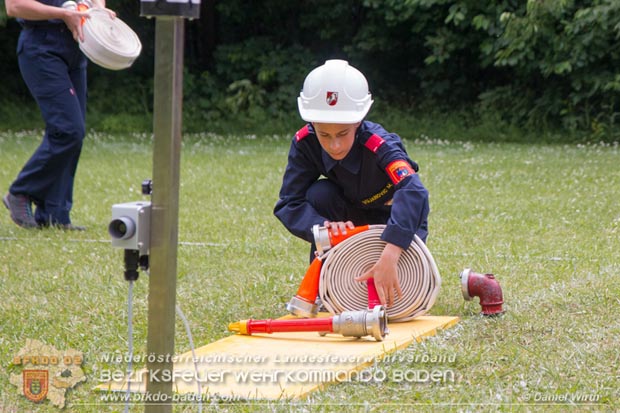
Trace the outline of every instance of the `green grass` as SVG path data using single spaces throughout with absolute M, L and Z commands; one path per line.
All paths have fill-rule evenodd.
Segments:
M 602 411 L 620 409 L 618 342 L 620 338 L 620 264 L 619 145 L 528 145 L 454 142 L 426 139 L 406 142 L 410 154 L 421 166 L 420 176 L 431 192 L 431 235 L 428 242 L 443 278 L 442 289 L 431 314 L 461 316 L 459 324 L 400 352 L 405 357 L 444 357 L 445 362 L 412 363 L 401 361 L 380 362 L 369 371 L 375 375 L 380 371 L 389 376 L 411 369 L 436 369 L 453 374 L 454 379 L 431 384 L 392 380 L 366 383 L 353 381 L 330 386 L 301 401 L 209 405 L 204 411 L 404 411 L 408 410 L 499 411 Z M 84 352 L 87 382 L 68 392 L 66 412 L 122 411 L 122 406 L 98 404 L 98 394 L 92 391 L 102 369 L 114 367 L 101 359 L 103 353 L 126 353 L 127 285 L 123 278 L 122 252 L 110 246 L 106 229 L 112 204 L 145 199 L 140 193 L 140 181 L 152 176 L 151 140 L 148 135 L 111 136 L 90 132 L 77 173 L 73 222 L 89 227 L 87 232 L 27 231 L 14 226 L 5 210 L 0 219 L 0 412 L 59 411 L 48 402 L 36 406 L 8 381 L 13 357 L 30 337 L 62 349 L 72 348 Z M 228 335 L 227 323 L 244 318 L 264 318 L 282 315 L 284 303 L 294 294 L 307 267 L 307 244 L 290 236 L 272 214 L 286 160 L 289 137 L 249 136 L 224 137 L 207 134 L 186 136 L 183 146 L 181 180 L 177 297 L 189 320 L 196 345 L 203 345 Z M 466 267 L 496 275 L 504 291 L 506 315 L 495 318 L 483 318 L 477 301 L 463 301 L 458 274 Z M 5 190 L 38 143 L 39 132 L 0 132 L 0 189 Z M 141 275 L 134 288 L 134 341 L 136 354 L 146 354 L 147 278 Z M 596 404 L 550 403 L 546 400 L 563 395 L 595 397 Z M 176 347 L 178 354 L 190 348 L 181 321 L 177 321 Z M 174 412 L 196 412 L 197 405 L 176 406 Z

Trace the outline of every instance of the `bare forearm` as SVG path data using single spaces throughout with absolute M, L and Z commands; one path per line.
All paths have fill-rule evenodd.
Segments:
M 6 0 L 5 4 L 6 6 L 7 15 L 11 17 L 22 18 L 28 20 L 38 20 L 59 19 L 63 19 L 67 18 L 69 11 L 63 8 L 46 5 L 34 0 Z
M 399 247 L 394 244 L 388 243 L 386 243 L 381 258 L 387 260 L 392 263 L 397 263 L 400 256 L 403 251 L 403 249 Z

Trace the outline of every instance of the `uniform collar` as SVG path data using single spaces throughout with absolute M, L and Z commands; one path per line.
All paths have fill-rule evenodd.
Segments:
M 359 144 L 359 139 L 358 137 L 360 128 L 357 130 L 355 140 L 352 147 L 350 151 L 345 158 L 339 161 L 332 159 L 322 148 L 322 160 L 325 167 L 328 172 L 332 170 L 338 164 L 348 171 L 353 174 L 359 173 L 361 165 L 360 159 L 361 157 L 361 148 Z

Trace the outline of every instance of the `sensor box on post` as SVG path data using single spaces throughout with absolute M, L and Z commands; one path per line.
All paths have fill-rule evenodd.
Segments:
M 112 219 L 108 227 L 108 231 L 112 239 L 112 246 L 129 250 L 136 250 L 140 252 L 140 255 L 147 255 L 150 245 L 150 230 L 151 202 L 138 201 L 128 203 L 116 204 L 112 206 Z
M 141 8 L 141 16 L 152 17 L 164 16 L 175 17 L 181 17 L 193 19 L 196 19 L 200 17 L 200 0 L 140 0 Z

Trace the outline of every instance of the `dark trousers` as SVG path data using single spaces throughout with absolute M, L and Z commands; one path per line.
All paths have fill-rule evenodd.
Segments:
M 74 178 L 80 155 L 85 134 L 85 123 L 87 84 L 86 73 L 87 61 L 70 32 L 63 23 L 33 27 L 27 27 L 22 30 L 18 43 L 17 51 L 20 70 L 23 78 L 39 107 L 45 123 L 45 132 L 41 143 L 27 162 L 9 189 L 11 193 L 29 196 L 36 205 L 35 218 L 39 224 L 69 224 L 73 198 Z

